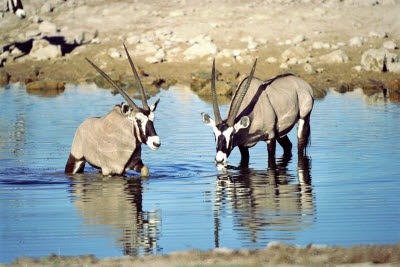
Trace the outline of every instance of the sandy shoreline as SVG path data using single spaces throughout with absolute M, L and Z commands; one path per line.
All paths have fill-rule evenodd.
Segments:
M 97 259 L 93 256 L 67 257 L 53 255 L 39 259 L 22 257 L 10 264 L 3 266 L 155 266 L 159 267 L 164 266 L 388 266 L 398 266 L 400 263 L 400 242 L 396 245 L 372 245 L 354 246 L 346 248 L 338 246 L 331 246 L 311 245 L 304 247 L 289 245 L 283 243 L 271 242 L 266 249 L 256 250 L 231 250 L 222 248 L 203 252 L 196 250 L 181 252 L 174 252 L 167 255 L 157 256 L 129 257 L 130 256 L 113 258 Z

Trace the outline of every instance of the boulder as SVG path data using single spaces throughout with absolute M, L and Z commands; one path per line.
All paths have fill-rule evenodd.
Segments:
M 392 41 L 387 41 L 383 43 L 383 47 L 389 50 L 399 49 L 398 48 L 398 46 Z
M 364 69 L 368 71 L 391 71 L 395 72 L 400 70 L 399 66 L 400 58 L 397 54 L 391 53 L 385 48 L 381 48 L 379 49 L 370 49 L 363 53 L 361 60 L 361 64 Z
M 320 56 L 320 60 L 324 61 L 324 63 L 343 63 L 348 62 L 349 58 L 348 57 L 343 50 L 336 50 L 328 54 Z
M 355 46 L 359 47 L 363 45 L 363 38 L 361 37 L 354 37 L 350 39 L 349 44 L 351 46 Z
M 35 40 L 33 41 L 33 45 L 29 55 L 32 59 L 39 60 L 43 60 L 54 59 L 62 56 L 61 46 L 59 45 L 52 45 L 46 40 L 43 39 L 39 40 Z
M 325 89 L 319 88 L 313 88 L 313 92 L 315 100 L 316 99 L 320 99 L 324 98 L 327 94 L 327 91 Z
M 300 59 L 305 58 L 309 56 L 308 52 L 303 48 L 298 46 L 294 46 L 296 47 L 291 47 L 285 50 L 281 55 L 281 60 L 282 62 L 286 62 L 290 60 L 292 58 Z
M 65 85 L 64 82 L 56 81 L 37 81 L 33 82 L 30 82 L 26 84 L 26 91 L 28 94 L 32 94 L 39 95 L 47 97 L 52 97 L 56 96 L 61 93 L 63 93 L 65 89 Z
M 214 55 L 218 52 L 218 47 L 211 40 L 205 39 L 199 42 L 194 44 L 184 51 L 183 53 L 187 61 L 193 60 L 199 58 L 201 58 L 205 56 Z
M 400 79 L 395 79 L 393 80 L 392 80 L 388 83 L 387 88 L 388 88 L 390 92 L 395 92 L 400 93 Z
M 58 31 L 58 30 L 56 25 L 52 23 L 47 21 L 43 21 L 39 26 L 39 30 L 42 34 L 43 35 L 56 35 Z
M 0 69 L 0 86 L 4 86 L 8 85 L 10 80 L 10 76 L 5 70 L 1 69 Z
M 232 95 L 233 90 L 235 90 L 235 87 L 232 85 L 224 81 L 216 81 L 216 94 L 219 96 L 228 96 Z M 198 91 L 198 95 L 201 96 L 210 96 L 212 95 L 211 88 L 211 83 L 209 82 L 205 87 Z

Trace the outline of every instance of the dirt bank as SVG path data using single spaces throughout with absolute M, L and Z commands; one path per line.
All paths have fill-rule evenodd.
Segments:
M 97 259 L 92 256 L 72 257 L 63 257 L 54 255 L 40 259 L 28 258 L 21 258 L 6 266 L 155 266 L 159 267 L 166 266 L 275 266 L 279 265 L 288 266 L 347 266 L 351 265 L 360 266 L 374 266 L 383 264 L 383 266 L 397 266 L 400 262 L 400 244 L 395 245 L 369 246 L 356 246 L 347 248 L 339 247 L 331 247 L 311 245 L 306 247 L 301 247 L 271 242 L 267 249 L 259 250 L 240 250 L 236 251 L 225 249 L 218 249 L 206 252 L 196 251 L 177 252 L 162 256 L 128 257 Z

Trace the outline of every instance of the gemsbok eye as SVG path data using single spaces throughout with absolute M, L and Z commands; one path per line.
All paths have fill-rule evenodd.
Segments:
M 84 121 L 78 128 L 75 135 L 68 160 L 65 167 L 65 173 L 73 174 L 83 172 L 86 161 L 94 167 L 101 170 L 104 175 L 123 175 L 131 169 L 141 173 L 144 177 L 150 174 L 146 165 L 144 165 L 141 159 L 141 144 L 145 142 L 152 150 L 157 150 L 161 144 L 160 139 L 155 131 L 153 122 L 155 110 L 159 100 L 154 104 L 150 106 L 148 105 L 143 87 L 131 58 L 125 45 L 124 46 L 125 50 L 139 89 L 142 101 L 143 108 L 139 108 L 125 92 L 106 74 L 87 58 L 86 59 L 122 96 L 128 103 L 129 107 L 124 103 L 115 107 L 106 116 L 99 118 L 90 118 Z

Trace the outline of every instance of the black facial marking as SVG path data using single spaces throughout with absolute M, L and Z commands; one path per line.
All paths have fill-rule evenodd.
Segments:
M 220 151 L 227 154 L 227 156 L 229 156 L 233 148 L 232 146 L 233 142 L 233 136 L 231 136 L 229 143 L 228 145 L 227 142 L 226 137 L 222 134 L 230 127 L 225 123 L 223 122 L 217 125 L 216 124 L 217 129 L 221 132 L 221 135 L 217 137 L 216 138 L 216 148 L 217 152 Z

